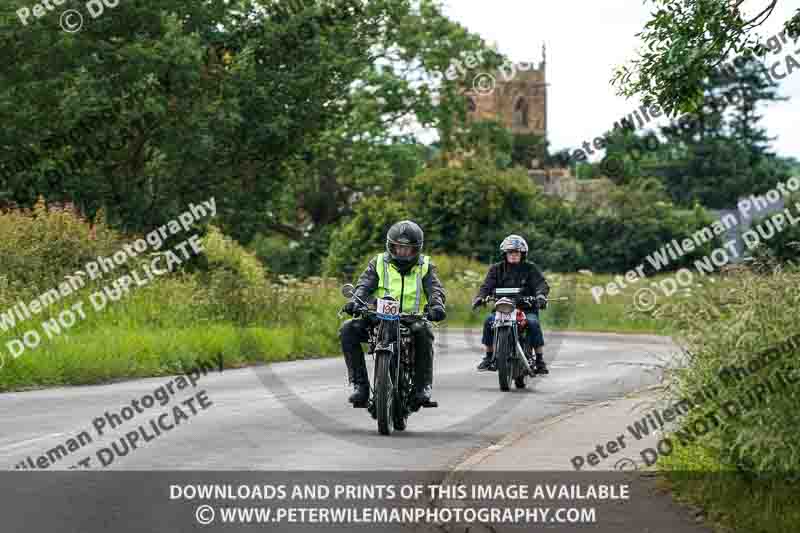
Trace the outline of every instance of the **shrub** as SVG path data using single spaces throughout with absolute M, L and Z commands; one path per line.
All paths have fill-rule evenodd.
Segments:
M 682 334 L 686 355 L 675 365 L 669 390 L 671 399 L 687 397 L 700 391 L 714 391 L 713 398 L 690 412 L 681 422 L 681 428 L 695 435 L 691 425 L 713 410 L 719 413 L 719 424 L 711 424 L 706 417 L 710 431 L 695 440 L 694 445 L 706 449 L 724 468 L 732 468 L 748 475 L 781 472 L 800 472 L 800 442 L 797 438 L 797 428 L 800 424 L 800 344 L 797 335 L 800 323 L 800 271 L 792 270 L 761 275 L 741 269 L 733 272 L 730 286 L 737 288 L 724 291 L 704 291 L 690 299 L 676 300 L 659 308 L 655 313 L 670 320 Z M 733 366 L 749 370 L 748 374 L 734 380 L 720 378 L 721 369 Z M 767 350 L 773 350 L 773 360 L 766 365 L 752 366 Z M 766 383 L 772 384 L 761 393 L 761 401 L 752 398 L 756 385 L 764 388 Z M 738 411 L 737 416 L 728 416 L 723 406 L 727 403 Z M 788 384 L 780 385 L 777 373 L 781 373 Z
M 518 230 L 520 226 L 529 220 L 532 203 L 540 194 L 524 170 L 499 171 L 488 163 L 472 161 L 463 168 L 432 169 L 416 177 L 411 184 L 410 203 L 426 234 L 426 242 L 431 250 L 441 251 L 449 255 L 459 255 L 478 258 L 487 262 L 497 257 L 496 248 L 505 236 Z
M 0 213 L 0 271 L 6 279 L 6 290 L 24 290 L 29 293 L 36 293 L 50 289 L 63 281 L 65 276 L 85 267 L 86 263 L 102 255 L 108 255 L 118 250 L 122 242 L 120 236 L 105 224 L 101 211 L 92 223 L 84 217 L 70 204 L 62 205 L 54 204 L 48 205 L 41 197 L 32 209 L 15 209 Z
M 356 206 L 354 216 L 331 234 L 331 244 L 324 268 L 325 275 L 342 279 L 351 279 L 360 272 L 364 264 L 364 258 L 383 249 L 387 232 L 391 225 L 401 220 L 410 218 L 420 223 L 425 233 L 426 246 L 428 246 L 429 232 L 423 221 L 414 218 L 402 201 L 388 200 L 377 198 L 367 198 Z
M 294 241 L 284 236 L 275 234 L 271 235 L 258 234 L 249 245 L 260 261 L 264 263 L 271 273 L 293 275 L 303 278 L 321 275 L 330 244 L 330 237 L 334 227 L 329 225 L 316 230 L 310 235 L 300 241 Z
M 753 249 L 752 254 L 755 258 L 762 259 L 773 258 L 781 263 L 787 263 L 789 262 L 800 263 L 800 224 L 792 225 L 788 225 L 788 220 L 782 231 L 778 232 L 768 240 L 761 239 L 761 242 Z M 786 203 L 793 217 L 798 218 L 798 210 L 795 206 L 800 206 L 800 195 L 794 195 L 787 199 Z M 773 217 L 774 215 L 763 217 L 753 221 L 752 229 Z
M 212 310 L 216 316 L 228 318 L 243 323 L 247 323 L 263 312 L 268 305 L 267 295 L 270 291 L 264 267 L 254 254 L 246 250 L 232 239 L 222 234 L 218 228 L 209 225 L 208 231 L 202 242 L 208 266 L 208 271 L 202 274 L 204 282 L 208 288 Z

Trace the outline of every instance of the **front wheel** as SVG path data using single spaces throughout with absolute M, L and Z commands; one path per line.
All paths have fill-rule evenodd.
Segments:
M 375 405 L 376 409 L 379 433 L 383 435 L 391 435 L 394 420 L 393 413 L 394 387 L 392 382 L 391 361 L 392 356 L 391 352 L 377 352 L 376 357 L 375 386 Z
M 511 364 L 512 354 L 511 350 L 513 349 L 511 332 L 509 328 L 504 328 L 497 331 L 498 339 L 496 353 L 496 360 L 499 383 L 501 391 L 508 391 L 511 372 Z
M 395 398 L 393 406 L 394 427 L 395 431 L 404 431 L 407 426 L 408 413 L 409 391 L 411 388 L 412 379 L 404 365 L 401 369 L 399 381 L 395 388 Z

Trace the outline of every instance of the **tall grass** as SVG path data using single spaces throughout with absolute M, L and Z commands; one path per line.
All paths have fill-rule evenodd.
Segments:
M 3 359 L 0 371 L 0 391 L 13 390 L 33 386 L 95 383 L 116 379 L 172 373 L 203 360 L 222 355 L 225 366 L 237 366 L 256 361 L 271 361 L 336 353 L 338 343 L 336 313 L 339 303 L 333 299 L 334 286 L 330 281 L 314 279 L 303 282 L 282 278 L 269 279 L 262 265 L 254 256 L 211 227 L 202 241 L 206 268 L 195 273 L 176 272 L 157 277 L 148 285 L 133 289 L 117 301 L 109 301 L 103 309 L 94 310 L 89 295 L 138 267 L 150 256 L 129 260 L 130 264 L 86 285 L 32 317 L 0 333 L 0 347 Z M 34 210 L 0 213 L 0 259 L 4 274 L 0 281 L 0 312 L 5 312 L 19 301 L 27 302 L 52 287 L 99 255 L 107 256 L 119 250 L 128 239 L 108 229 L 101 220 L 89 221 L 69 207 L 47 206 L 41 201 Z M 58 318 L 61 312 L 82 301 L 85 319 L 78 318 L 71 327 L 60 327 L 52 336 L 45 333 L 41 323 Z M 20 339 L 28 331 L 37 330 L 43 341 L 14 358 L 5 344 L 13 339 Z
M 703 292 L 690 299 L 661 306 L 653 313 L 674 325 L 686 347 L 684 355 L 670 372 L 667 399 L 675 400 L 696 391 L 715 391 L 715 395 L 700 408 L 689 412 L 681 421 L 680 430 L 690 431 L 702 416 L 713 411 L 719 413 L 719 423 L 713 424 L 708 420 L 709 431 L 701 435 L 691 432 L 694 437 L 658 463 L 667 472 L 677 494 L 703 506 L 714 519 L 739 531 L 783 532 L 800 530 L 800 437 L 800 340 L 800 271 L 794 268 L 784 269 L 774 264 L 761 264 L 752 269 L 739 268 L 731 270 L 724 290 Z M 749 370 L 734 380 L 724 369 L 733 367 Z M 769 354 L 768 364 L 755 364 L 765 354 Z M 725 409 L 725 405 L 738 407 L 735 415 Z M 760 387 L 760 400 L 753 393 Z

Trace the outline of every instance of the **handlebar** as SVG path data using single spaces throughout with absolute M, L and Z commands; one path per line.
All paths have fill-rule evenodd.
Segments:
M 536 303 L 537 297 L 533 296 L 529 296 L 521 297 L 516 295 L 506 296 L 502 296 L 488 295 L 481 300 L 481 304 L 485 304 L 491 301 L 495 301 L 499 300 L 503 298 L 509 298 L 513 300 L 517 303 L 521 302 L 525 302 L 531 304 Z M 548 301 L 547 297 L 545 295 L 545 301 Z
M 355 309 L 353 316 L 360 316 L 370 318 L 375 318 L 379 315 L 377 312 L 368 308 L 363 307 L 359 307 Z M 401 321 L 402 320 L 407 319 L 424 320 L 428 320 L 424 314 L 414 313 L 400 313 L 399 317 Z
M 530 296 L 520 297 L 516 295 L 506 296 L 500 296 L 500 297 L 492 295 L 488 295 L 481 300 L 487 302 L 493 300 L 495 301 L 504 298 L 509 298 L 514 299 L 520 301 L 529 301 L 531 302 L 536 300 L 537 296 Z M 545 301 L 547 298 L 545 295 Z

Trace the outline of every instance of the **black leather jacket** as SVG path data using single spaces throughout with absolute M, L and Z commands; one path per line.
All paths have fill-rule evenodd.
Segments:
M 422 279 L 422 287 L 427 299 L 429 308 L 438 306 L 445 309 L 446 293 L 444 288 L 437 274 L 437 269 L 431 260 L 428 272 Z M 371 302 L 374 298 L 373 294 L 378 287 L 379 276 L 376 267 L 376 259 L 373 257 L 359 278 L 355 286 L 355 295 L 365 302 Z M 389 260 L 388 254 L 384 252 L 384 260 L 388 262 Z
M 521 288 L 521 296 L 536 296 L 540 294 L 547 296 L 550 290 L 549 286 L 538 266 L 530 262 L 522 262 L 516 265 L 511 265 L 504 261 L 494 264 L 490 267 L 484 282 L 479 290 L 478 297 L 482 298 L 492 294 L 496 288 Z M 525 310 L 532 310 L 531 306 L 522 303 L 519 307 Z

